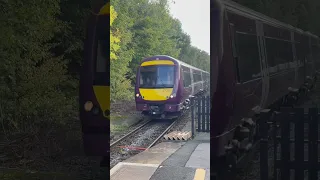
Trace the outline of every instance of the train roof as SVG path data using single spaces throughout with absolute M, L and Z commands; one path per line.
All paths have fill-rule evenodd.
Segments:
M 224 7 L 228 10 L 244 16 L 248 17 L 252 19 L 260 20 L 271 25 L 273 25 L 277 27 L 285 28 L 296 32 L 310 36 L 318 39 L 319 37 L 307 31 L 302 30 L 293 26 L 282 22 L 273 18 L 267 16 L 261 13 L 255 11 L 239 4 L 230 0 L 221 0 L 222 3 Z
M 179 64 L 195 70 L 201 71 L 202 72 L 210 74 L 209 73 L 209 72 L 203 70 L 190 65 L 179 60 L 167 55 L 154 55 L 156 56 L 152 56 L 144 59 L 143 60 L 142 62 L 152 60 L 156 60 L 161 58 L 163 60 L 170 60 L 174 61 Z M 158 59 L 155 59 L 156 58 Z

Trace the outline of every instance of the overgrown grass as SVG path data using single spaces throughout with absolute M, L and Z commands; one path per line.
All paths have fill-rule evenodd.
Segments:
M 127 130 L 129 127 L 126 125 L 111 125 L 110 127 L 110 131 L 113 132 L 121 132 Z
M 112 115 L 111 113 L 110 118 L 111 121 L 122 120 L 129 118 L 129 116 L 127 115 Z

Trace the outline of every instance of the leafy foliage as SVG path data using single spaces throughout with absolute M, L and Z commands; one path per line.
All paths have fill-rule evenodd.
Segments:
M 135 78 L 137 69 L 141 61 L 148 56 L 159 55 L 168 55 L 183 61 L 199 68 L 209 71 L 210 56 L 205 52 L 198 49 L 190 44 L 190 37 L 183 32 L 180 22 L 172 17 L 169 12 L 167 0 L 155 0 L 151 1 L 147 0 L 114 0 L 111 3 L 117 13 L 117 19 L 113 21 L 112 29 L 117 29 L 121 34 L 120 48 L 117 52 L 117 60 L 111 62 L 111 96 L 114 101 L 119 100 L 127 100 L 133 98 L 132 88 L 135 83 Z
M 113 29 L 112 31 L 112 25 L 114 21 L 117 17 L 117 13 L 115 11 L 113 6 L 110 6 L 110 25 L 111 29 L 110 30 L 110 60 L 114 60 L 117 59 L 116 54 L 115 54 L 120 48 L 119 44 L 120 40 L 120 37 L 119 32 L 116 28 L 115 30 Z
M 66 63 L 61 56 L 54 55 L 51 51 L 55 44 L 50 41 L 54 38 L 55 34 L 61 32 L 64 26 L 60 20 L 56 18 L 60 13 L 59 1 L 49 1 L 47 2 L 38 0 L 21 2 L 21 1 L 14 0 L 12 1 L 3 1 L 1 5 L 5 12 L 2 13 L 0 23 L 0 40 L 1 38 L 0 47 L 0 68 L 0 97 L 1 119 L 6 127 L 18 131 L 27 131 L 26 127 L 28 123 L 33 122 L 33 123 L 54 120 L 61 120 L 69 109 L 68 98 L 61 92 L 61 88 L 67 81 L 67 72 Z

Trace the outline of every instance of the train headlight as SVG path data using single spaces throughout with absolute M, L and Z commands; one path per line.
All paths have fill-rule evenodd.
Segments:
M 170 98 L 174 98 L 176 96 L 175 92 L 174 94 L 170 95 Z
M 136 93 L 136 97 L 139 97 L 141 95 L 137 94 Z
M 91 101 L 87 101 L 84 105 L 85 112 L 86 111 L 91 111 L 93 107 L 93 103 Z

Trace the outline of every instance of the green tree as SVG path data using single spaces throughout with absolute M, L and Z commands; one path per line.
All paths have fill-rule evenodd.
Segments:
M 114 8 L 117 13 L 118 11 L 117 17 L 112 24 L 112 29 L 121 32 L 121 40 L 119 43 L 120 48 L 117 51 L 117 61 L 111 61 L 110 66 L 110 93 L 112 102 L 119 100 L 125 100 L 133 98 L 132 88 L 131 83 L 129 79 L 127 79 L 126 75 L 129 71 L 129 64 L 132 58 L 134 52 L 131 47 L 130 44 L 132 40 L 132 33 L 130 30 L 133 24 L 133 19 L 129 12 L 132 12 L 132 8 L 136 3 L 132 0 L 125 1 L 120 0 L 111 1 L 111 4 Z
M 40 123 L 44 125 L 50 122 L 56 121 L 58 122 L 66 116 L 66 112 L 70 112 L 70 101 L 61 90 L 62 87 L 67 80 L 66 71 L 66 65 L 62 58 L 53 55 L 50 50 L 56 45 L 50 42 L 55 34 L 59 32 L 63 27 L 61 22 L 55 18 L 60 14 L 59 1 L 41 1 L 39 0 L 22 2 L 17 0 L 5 1 L 1 3 L 1 7 L 4 11 L 0 17 L 0 40 L 0 60 L 0 118 L 4 121 L 7 128 L 14 128 L 16 132 L 23 131 L 29 131 L 27 127 L 31 127 L 37 123 L 41 128 Z

